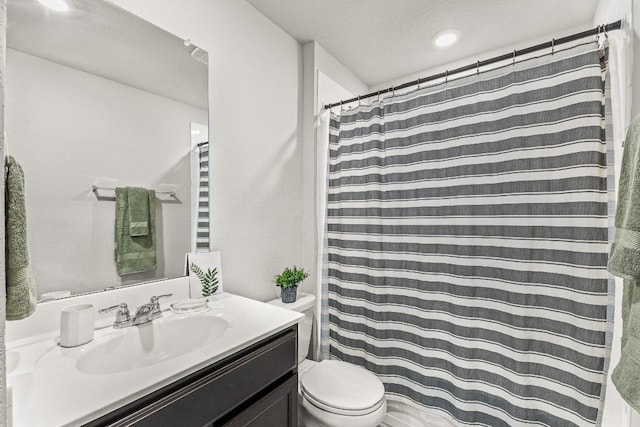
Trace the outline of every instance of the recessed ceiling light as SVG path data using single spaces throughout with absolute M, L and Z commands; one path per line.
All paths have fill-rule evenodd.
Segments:
M 461 34 L 459 30 L 455 29 L 448 29 L 437 32 L 433 38 L 434 44 L 438 47 L 447 47 L 453 44 L 459 39 Z
M 48 8 L 55 11 L 64 12 L 69 10 L 69 5 L 63 0 L 39 0 L 39 2 Z

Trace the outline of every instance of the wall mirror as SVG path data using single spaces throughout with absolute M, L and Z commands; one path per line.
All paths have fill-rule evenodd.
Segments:
M 183 275 L 185 253 L 193 251 L 196 244 L 198 191 L 194 191 L 194 180 L 199 176 L 197 156 L 194 152 L 204 139 L 191 137 L 193 132 L 208 134 L 207 52 L 107 2 L 100 0 L 73 0 L 68 11 L 52 11 L 36 0 L 8 0 L 6 119 L 7 152 L 22 165 L 25 175 L 28 232 L 32 264 L 40 302 L 43 294 L 62 291 L 77 294 Z M 176 194 L 157 194 L 157 267 L 155 271 L 122 276 L 117 275 L 114 258 L 115 187 L 140 186 Z

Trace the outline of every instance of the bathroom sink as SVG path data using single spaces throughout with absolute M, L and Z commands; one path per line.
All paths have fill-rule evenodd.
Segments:
M 44 323 L 42 327 L 54 330 L 10 341 L 7 348 L 7 382 L 12 396 L 11 415 L 14 427 L 93 425 L 95 420 L 181 380 L 210 366 L 226 360 L 260 342 L 295 325 L 303 315 L 225 292 L 210 298 L 205 311 L 182 313 L 167 309 L 161 317 L 147 324 L 119 329 L 112 328 L 113 316 L 105 316 L 98 321 L 93 340 L 81 346 L 65 348 L 58 345 L 59 326 L 60 309 L 71 303 L 66 301 L 46 303 L 29 319 Z M 104 307 L 117 301 L 134 300 L 144 302 L 148 300 L 148 295 L 161 293 L 155 283 L 134 287 L 135 293 L 122 295 L 127 289 L 103 293 L 78 297 L 78 302 Z M 188 277 L 176 279 L 185 289 L 189 289 Z M 46 304 L 51 304 L 50 314 Z
M 233 324 L 223 316 L 201 315 L 196 316 L 162 318 L 140 326 L 124 329 L 122 333 L 96 345 L 90 348 L 83 354 L 77 358 L 76 367 L 79 371 L 90 374 L 110 374 L 134 370 L 157 364 L 185 354 L 218 340 Z

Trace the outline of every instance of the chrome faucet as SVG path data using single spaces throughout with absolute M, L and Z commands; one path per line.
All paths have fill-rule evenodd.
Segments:
M 167 295 L 153 296 L 150 298 L 150 302 L 139 307 L 137 309 L 132 322 L 134 326 L 139 325 L 150 322 L 154 320 L 163 316 L 158 300 L 160 298 L 169 297 L 174 294 L 165 294 Z
M 115 320 L 113 326 L 116 330 L 117 329 L 128 327 L 132 325 L 132 319 L 131 319 L 127 304 L 123 302 L 123 303 L 99 310 L 99 313 L 105 313 L 113 310 L 118 309 Z
M 159 318 L 163 316 L 158 300 L 161 298 L 172 296 L 174 294 L 165 294 L 167 295 L 152 296 L 149 303 L 143 305 L 137 308 L 136 312 L 133 318 L 131 318 L 127 304 L 123 302 L 123 303 L 99 310 L 99 313 L 105 313 L 117 309 L 116 318 L 113 325 L 114 328 L 119 329 L 134 325 L 135 326 L 150 322 L 155 319 Z

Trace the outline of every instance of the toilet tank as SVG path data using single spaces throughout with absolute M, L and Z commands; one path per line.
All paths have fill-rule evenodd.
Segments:
M 268 302 L 270 304 L 283 308 L 302 313 L 306 316 L 299 322 L 298 331 L 298 361 L 301 362 L 306 359 L 309 351 L 309 346 L 312 334 L 313 318 L 316 298 L 315 295 L 299 293 L 296 301 L 292 303 L 284 303 L 279 299 L 275 299 Z

